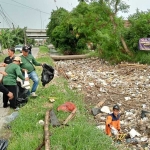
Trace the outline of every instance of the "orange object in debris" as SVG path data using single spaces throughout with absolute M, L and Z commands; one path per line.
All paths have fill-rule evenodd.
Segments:
M 71 102 L 67 102 L 61 105 L 57 108 L 58 111 L 71 112 L 76 108 L 75 104 Z

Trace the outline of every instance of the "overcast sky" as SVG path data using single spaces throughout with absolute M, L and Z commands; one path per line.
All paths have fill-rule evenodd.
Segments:
M 12 21 L 15 27 L 19 26 L 21 28 L 26 27 L 30 29 L 44 29 L 48 23 L 49 21 L 50 15 L 52 11 L 52 10 L 56 10 L 57 6 L 58 8 L 62 7 L 70 11 L 75 7 L 78 5 L 78 0 L 0 0 L 0 23 L 0 28 L 12 27 Z M 123 0 L 129 5 L 130 5 L 129 13 L 127 14 L 118 14 L 121 15 L 125 18 L 130 14 L 131 14 L 135 13 L 137 8 L 141 11 L 147 11 L 147 10 L 150 5 L 150 0 Z M 6 17 L 2 16 L 2 12 L 4 12 L 5 16 L 8 16 Z M 5 18 L 6 18 L 8 19 L 6 20 Z

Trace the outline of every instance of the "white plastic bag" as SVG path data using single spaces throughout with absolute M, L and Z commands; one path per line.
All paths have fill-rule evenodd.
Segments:
M 136 129 L 131 129 L 131 131 L 129 133 L 130 137 L 133 138 L 136 136 L 140 136 L 142 135 L 135 130 Z
M 112 126 L 111 127 L 111 133 L 116 136 L 117 135 L 119 134 L 117 129 Z
M 21 86 L 26 89 L 30 89 L 30 85 L 29 81 L 24 81 L 24 84 Z M 29 77 L 28 76 L 27 72 L 25 70 L 25 78 Z

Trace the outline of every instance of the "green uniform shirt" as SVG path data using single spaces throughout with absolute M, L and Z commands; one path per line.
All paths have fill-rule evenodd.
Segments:
M 23 80 L 25 79 L 23 75 L 22 74 L 20 66 L 14 63 L 10 63 L 12 64 L 7 65 L 5 69 L 5 71 L 7 74 L 7 75 L 3 77 L 3 85 L 17 85 L 16 81 L 18 76 L 20 78 Z
M 33 65 L 37 66 L 41 66 L 41 64 L 36 61 L 34 57 L 30 54 L 26 55 L 28 56 L 23 56 L 22 54 L 21 59 L 22 63 L 20 65 L 21 68 L 24 69 L 28 70 L 28 74 L 29 73 L 35 70 L 34 66 Z

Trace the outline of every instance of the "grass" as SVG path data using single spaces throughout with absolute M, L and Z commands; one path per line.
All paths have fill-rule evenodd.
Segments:
M 69 113 L 63 112 L 57 112 L 57 107 L 65 102 L 70 101 L 74 103 L 77 107 L 77 111 L 76 115 L 74 119 L 68 122 L 68 126 L 52 127 L 51 124 L 49 128 L 51 136 L 49 137 L 51 150 L 115 150 L 116 148 L 111 145 L 111 139 L 105 135 L 102 131 L 96 128 L 94 122 L 93 117 L 88 114 L 85 108 L 85 105 L 83 101 L 83 96 L 68 88 L 68 84 L 66 80 L 60 77 L 55 77 L 46 87 L 42 87 L 41 82 L 37 92 L 39 96 L 35 99 L 29 99 L 28 103 L 23 107 L 19 111 L 19 115 L 11 124 L 11 129 L 4 132 L 8 133 L 8 131 L 10 136 L 9 141 L 9 145 L 7 150 L 34 150 L 42 143 L 44 131 L 43 130 L 43 126 L 39 125 L 39 120 L 44 120 L 45 114 L 47 110 L 53 109 L 59 121 L 62 122 L 66 119 Z M 54 65 L 54 64 L 50 58 L 48 53 L 48 49 L 45 47 L 40 47 L 40 52 L 37 58 L 38 62 L 44 62 Z M 55 97 L 55 101 L 52 105 L 49 101 L 49 97 Z M 36 67 L 39 77 L 41 72 L 41 67 Z
M 0 53 L 0 62 L 4 62 L 5 57 L 7 57 L 7 55 L 2 53 Z

